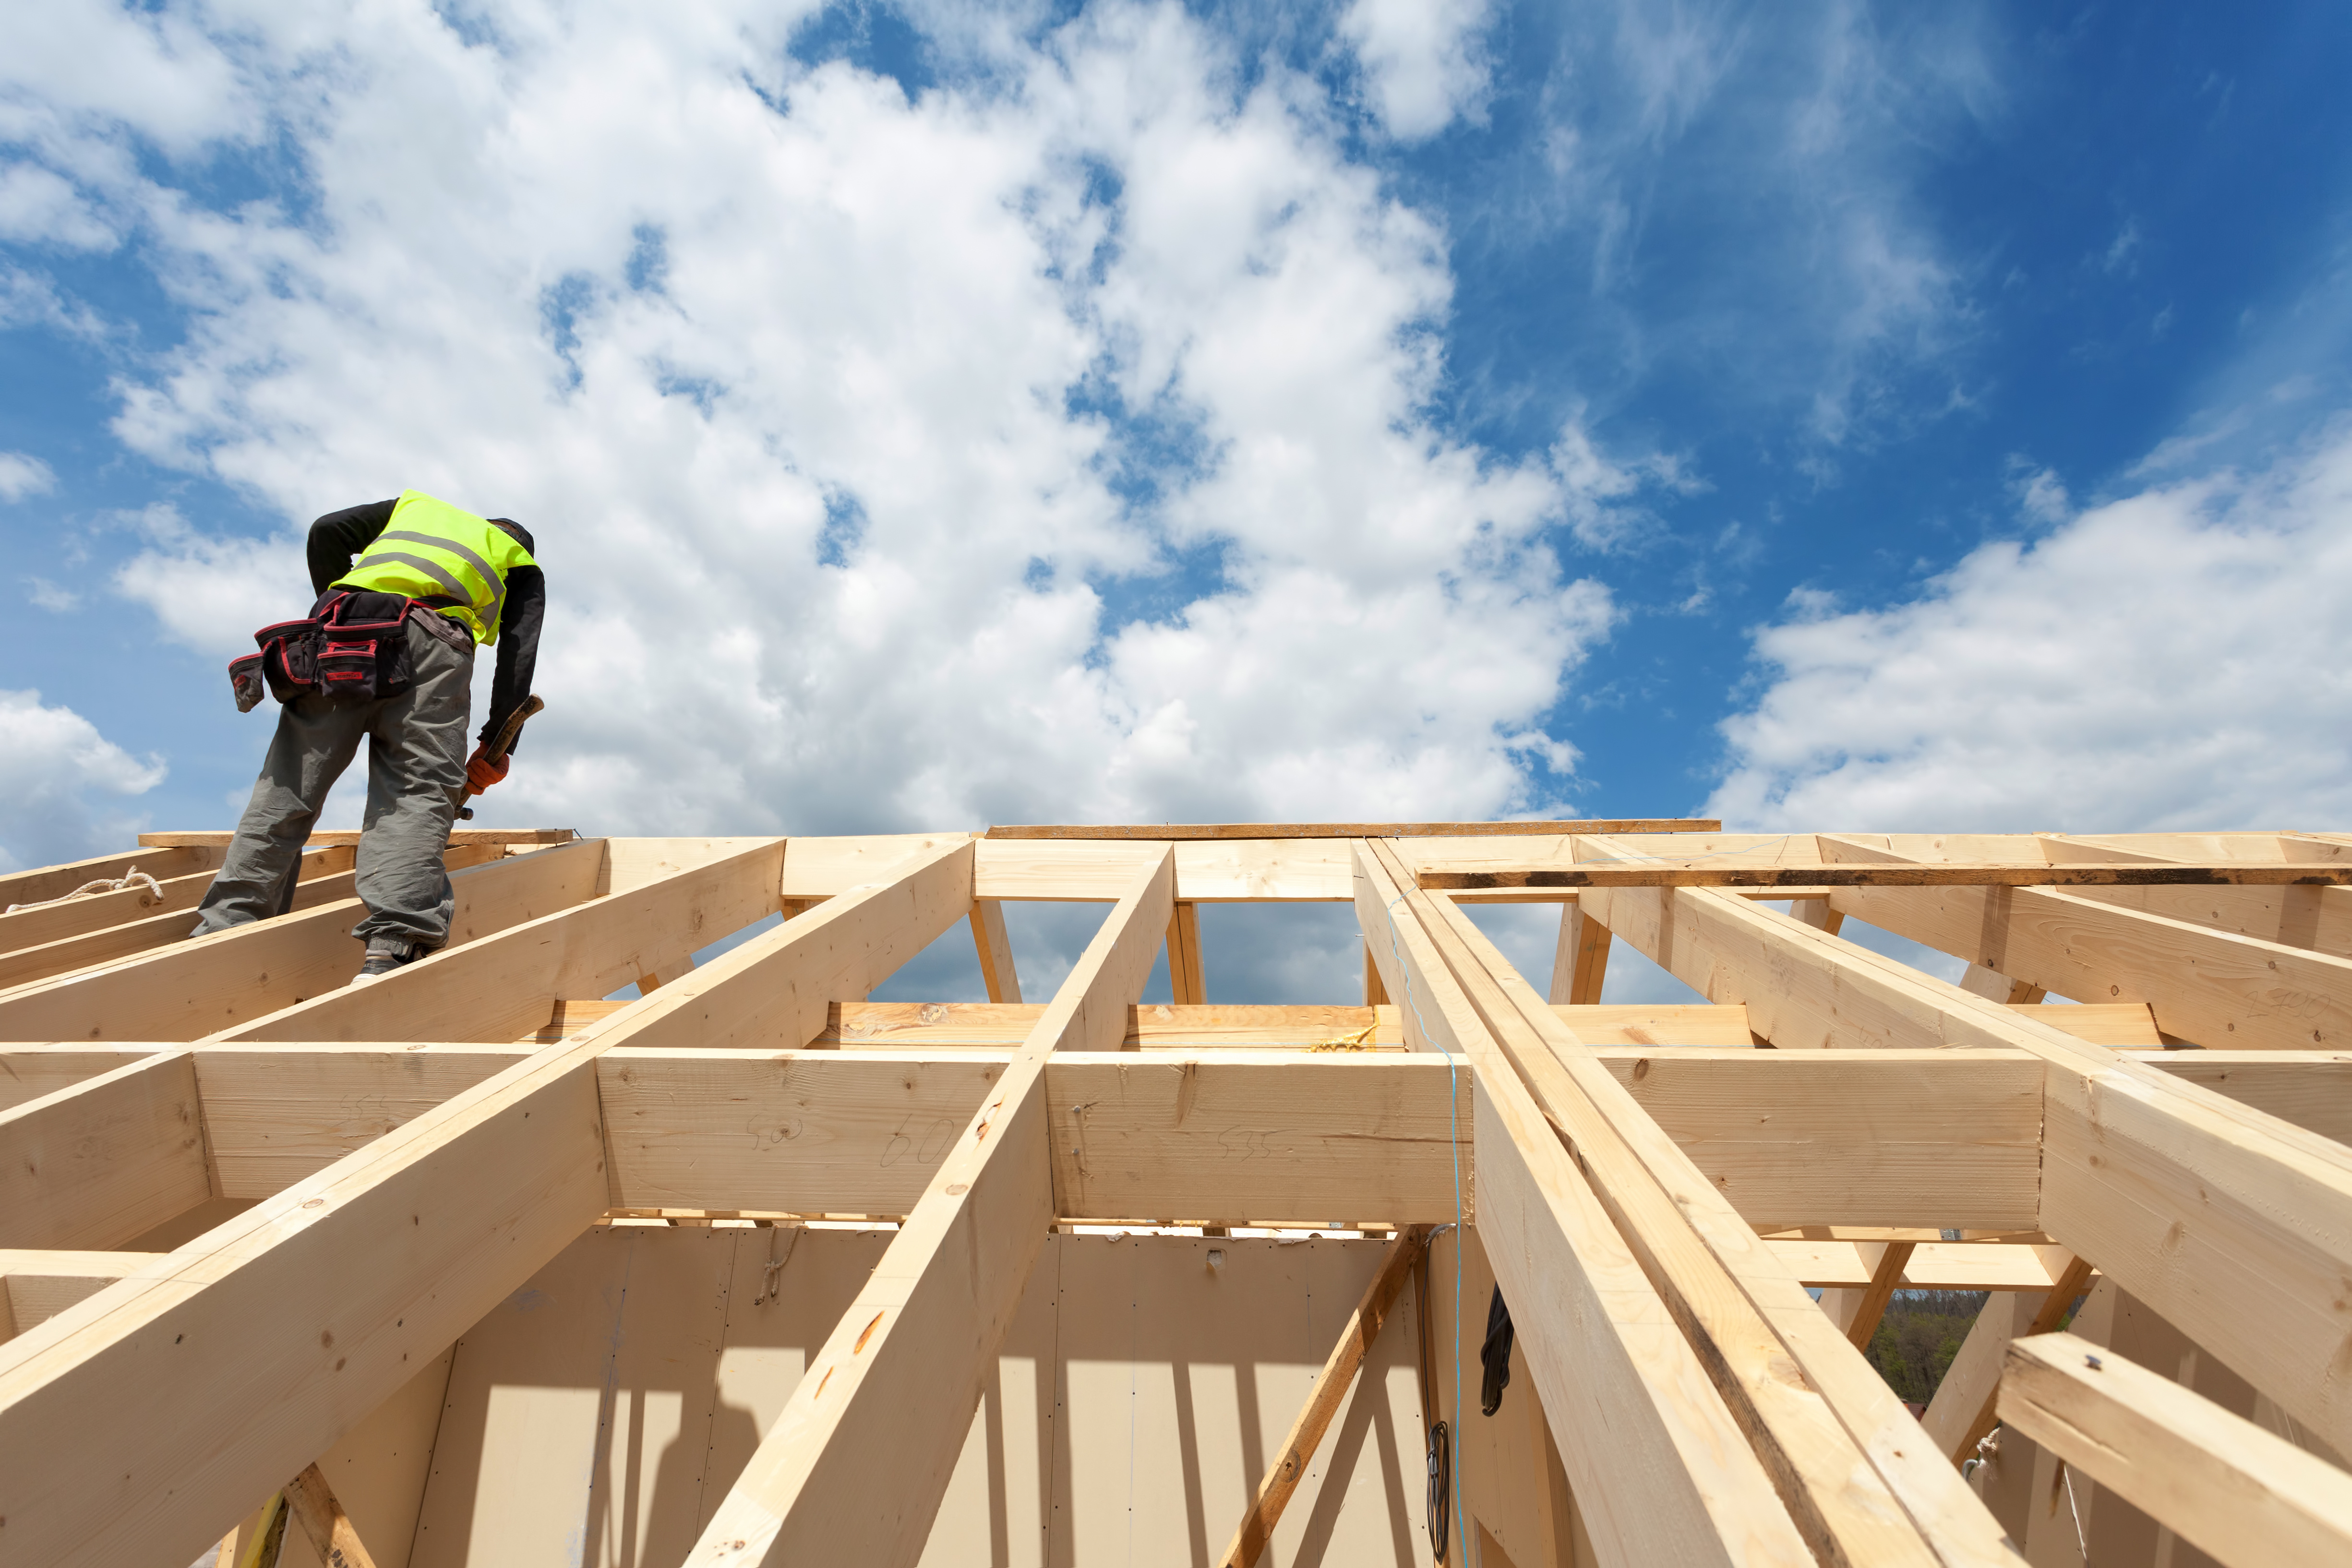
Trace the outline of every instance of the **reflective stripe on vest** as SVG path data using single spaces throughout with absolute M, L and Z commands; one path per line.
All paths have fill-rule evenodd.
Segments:
M 496 641 L 506 590 L 506 577 L 515 567 L 537 564 L 520 541 L 488 520 L 419 492 L 404 491 L 384 530 L 337 585 L 423 599 L 439 598 L 457 601 L 438 609 L 463 622 L 480 644 Z

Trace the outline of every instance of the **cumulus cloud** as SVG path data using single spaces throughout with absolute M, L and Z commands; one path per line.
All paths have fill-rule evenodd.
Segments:
M 16 452 L 0 452 L 0 502 L 13 503 L 33 496 L 47 493 L 55 487 L 55 475 L 47 464 L 37 457 Z
M 1488 86 L 1488 69 L 1479 45 L 1489 8 L 1476 0 L 1354 0 L 1339 23 L 1339 34 L 1352 45 L 1365 77 L 1370 106 L 1391 135 L 1408 142 L 1435 135 L 1459 116 L 1476 116 Z
M 2352 810 L 2352 423 L 2342 422 L 2262 471 L 2154 487 L 2081 512 L 2036 543 L 1982 546 L 1915 601 L 1890 608 L 1786 622 L 1758 632 L 1755 652 L 1769 676 L 1754 703 L 1724 724 L 1731 767 L 1706 809 L 1742 830 L 2095 831 L 2336 826 Z
M 69 707 L 43 706 L 37 690 L 0 691 L 0 871 L 48 864 L 104 852 L 131 841 L 142 824 L 121 806 L 124 799 L 144 793 L 163 780 L 167 769 L 159 758 L 135 758 Z
M 281 128 L 298 174 L 272 200 L 209 207 L 164 171 L 101 157 L 142 114 L 83 76 L 47 110 L 61 167 L 142 225 L 142 245 L 186 311 L 184 340 L 124 379 L 116 435 L 144 457 L 226 480 L 287 521 L 289 532 L 250 538 L 152 508 L 114 584 L 187 645 L 222 655 L 307 600 L 298 528 L 316 513 L 416 486 L 534 528 L 551 591 L 538 718 L 497 810 L 612 831 L 818 831 L 1016 820 L 1476 814 L 1550 808 L 1528 780 L 1572 771 L 1575 754 L 1537 727 L 1616 612 L 1607 590 L 1567 572 L 1546 541 L 1564 528 L 1594 537 L 1671 469 L 1614 466 L 1571 430 L 1558 452 L 1510 462 L 1443 434 L 1430 418 L 1451 291 L 1444 233 L 1346 156 L 1344 119 L 1315 80 L 1272 64 L 1249 70 L 1178 5 L 1106 5 L 999 57 L 983 78 L 908 92 L 842 61 L 804 66 L 783 49 L 795 16 L 764 6 L 551 11 L 515 0 L 459 32 L 425 9 L 241 15 L 234 44 L 191 32 L 193 11 L 138 23 L 144 69 L 183 68 L 151 131 L 236 143 L 257 122 Z

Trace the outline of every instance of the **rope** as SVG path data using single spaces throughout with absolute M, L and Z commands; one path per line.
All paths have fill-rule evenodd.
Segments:
M 33 903 L 8 904 L 5 912 L 9 915 L 51 906 L 83 897 L 125 890 L 135 883 L 142 884 L 149 894 L 149 903 L 160 902 L 163 896 L 159 883 L 152 876 L 140 872 L 133 866 L 120 879 L 98 879 L 86 883 L 68 894 L 50 900 Z

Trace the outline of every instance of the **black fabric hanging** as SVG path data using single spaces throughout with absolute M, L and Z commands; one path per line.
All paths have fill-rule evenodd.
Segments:
M 1485 1339 L 1480 1353 L 1483 1369 L 1481 1406 L 1483 1414 L 1490 1417 L 1497 1411 L 1509 1379 L 1509 1362 L 1514 1341 L 1514 1329 L 1507 1307 L 1497 1284 L 1491 1300 Z

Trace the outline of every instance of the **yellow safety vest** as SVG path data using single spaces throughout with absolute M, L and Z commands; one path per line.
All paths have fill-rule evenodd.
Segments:
M 457 602 L 436 607 L 466 624 L 480 645 L 496 642 L 509 572 L 517 567 L 537 564 L 520 542 L 486 519 L 420 492 L 403 491 L 385 529 L 337 585 L 421 599 L 441 598 Z

